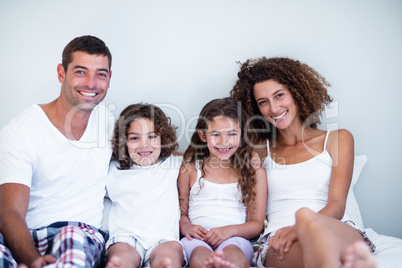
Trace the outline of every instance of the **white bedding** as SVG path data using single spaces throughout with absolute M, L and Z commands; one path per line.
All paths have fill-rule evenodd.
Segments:
M 402 268 L 402 239 L 397 238 L 376 233 L 372 228 L 365 228 L 367 235 L 376 247 L 375 255 L 377 262 L 379 268 Z M 355 162 L 353 176 L 346 207 L 346 212 L 355 223 L 359 226 L 364 227 L 362 219 L 358 205 L 354 195 L 353 189 L 358 180 L 362 170 L 367 161 L 366 155 L 355 156 Z M 102 228 L 107 229 L 108 213 L 111 204 L 110 200 L 106 198 L 105 201 L 104 217 L 103 219 Z
M 402 239 L 397 238 L 379 234 L 370 228 L 365 228 L 367 235 L 370 239 L 376 246 L 375 256 L 377 260 L 378 268 L 402 268 Z M 353 191 L 362 170 L 367 161 L 367 155 L 360 155 L 355 157 L 354 171 L 351 185 L 348 196 L 346 208 L 346 212 L 355 223 L 359 226 L 364 227 L 364 226 L 360 211 L 356 200 Z

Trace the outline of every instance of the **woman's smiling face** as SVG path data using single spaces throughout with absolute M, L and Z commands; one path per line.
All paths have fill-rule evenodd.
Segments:
M 290 92 L 284 85 L 278 83 L 273 80 L 269 80 L 255 84 L 253 89 L 254 95 L 255 100 L 260 111 L 263 116 L 272 124 L 279 129 L 285 129 L 291 125 L 295 120 L 299 120 L 298 109 Z

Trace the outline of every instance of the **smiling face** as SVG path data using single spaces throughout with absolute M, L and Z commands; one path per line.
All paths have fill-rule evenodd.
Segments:
M 67 72 L 60 63 L 57 68 L 59 80 L 62 84 L 60 99 L 68 109 L 77 108 L 81 110 L 91 110 L 105 98 L 109 85 L 111 76 L 111 72 L 109 69 L 109 60 L 107 56 L 94 54 L 90 54 L 80 51 L 75 51 L 72 56 L 72 62 L 68 65 Z
M 225 160 L 230 158 L 236 152 L 239 147 L 241 136 L 241 130 L 238 123 L 231 119 L 226 117 L 216 116 L 213 121 L 209 122 L 207 132 L 199 131 L 198 134 L 202 141 L 207 143 L 208 148 L 211 158 L 216 158 L 220 160 Z
M 154 123 L 150 120 L 146 118 L 140 118 L 132 121 L 127 131 L 127 146 L 130 157 L 135 164 L 142 166 L 147 166 L 155 164 L 159 161 L 159 157 L 161 153 L 161 137 L 155 133 L 154 127 Z
M 262 115 L 272 124 L 279 129 L 285 129 L 290 126 L 294 122 L 300 123 L 300 121 L 298 113 L 298 109 L 290 92 L 285 86 L 276 82 L 272 80 L 268 80 L 263 82 L 255 84 L 253 91 L 256 102 L 259 109 Z

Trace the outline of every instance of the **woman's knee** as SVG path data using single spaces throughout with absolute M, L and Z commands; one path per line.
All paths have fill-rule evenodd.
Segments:
M 320 225 L 322 221 L 321 220 L 319 215 L 311 210 L 307 208 L 302 208 L 297 211 L 295 215 L 296 221 L 296 228 L 302 228 L 306 231 L 308 229 L 314 230 L 316 227 Z

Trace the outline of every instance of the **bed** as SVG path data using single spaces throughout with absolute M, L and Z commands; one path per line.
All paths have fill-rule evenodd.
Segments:
M 375 256 L 378 264 L 378 268 L 397 268 L 402 267 L 402 239 L 397 238 L 376 233 L 372 228 L 364 228 L 368 236 L 376 246 Z M 361 215 L 354 193 L 354 188 L 360 176 L 361 172 L 367 161 L 367 155 L 360 155 L 355 157 L 355 161 L 352 181 L 347 200 L 346 209 L 346 213 L 350 216 L 351 220 L 359 226 L 364 227 L 363 221 Z M 103 228 L 107 229 L 108 214 L 110 207 L 110 200 L 106 198 L 105 201 L 104 217 L 102 225 Z
M 377 261 L 378 268 L 393 268 L 402 267 L 402 239 L 397 238 L 376 233 L 373 229 L 369 228 L 364 228 L 368 236 L 376 246 L 375 256 Z M 354 188 L 367 161 L 367 155 L 360 155 L 355 157 L 355 161 L 352 181 L 350 189 L 348 195 L 346 207 L 346 212 L 355 223 L 359 226 L 364 227 L 364 225 L 359 208 L 359 207 L 354 194 Z

